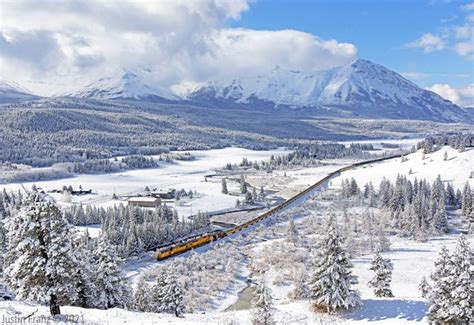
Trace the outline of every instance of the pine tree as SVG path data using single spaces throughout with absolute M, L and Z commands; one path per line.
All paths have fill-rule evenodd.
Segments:
M 97 298 L 98 294 L 94 279 L 96 275 L 96 266 L 93 262 L 88 245 L 88 241 L 82 239 L 76 246 L 74 250 L 77 258 L 77 266 L 74 271 L 75 282 L 77 289 L 77 298 L 75 302 L 75 305 L 85 308 L 93 308 L 97 306 Z M 88 236 L 87 232 L 84 236 Z
M 71 240 L 74 236 L 71 228 L 57 206 L 50 202 L 41 202 L 38 194 L 33 192 L 27 201 L 27 206 L 23 207 L 20 212 L 9 219 L 7 225 L 9 242 L 5 259 L 7 264 L 5 271 L 5 278 L 10 288 L 15 291 L 18 299 L 26 299 L 49 304 L 51 315 L 60 315 L 60 304 L 73 302 L 77 297 L 77 290 L 75 286 L 74 274 L 77 264 Z
M 469 245 L 463 235 L 458 237 L 457 245 L 451 257 L 452 267 L 448 271 L 453 281 L 450 297 L 448 321 L 451 322 L 461 324 L 469 324 L 473 321 L 474 299 L 472 288 L 474 283 L 473 274 L 470 270 L 472 266 L 472 253 Z
M 472 236 L 474 233 L 474 208 L 471 212 L 471 214 L 469 220 L 469 232 Z
M 97 303 L 100 308 L 125 307 L 129 301 L 129 295 L 130 293 L 127 281 L 121 271 L 117 251 L 103 234 L 99 239 L 98 247 L 94 252 L 94 256 L 97 264 L 96 285 L 99 294 Z
M 369 269 L 375 272 L 375 276 L 369 281 L 368 286 L 374 288 L 374 293 L 376 297 L 393 297 L 393 294 L 390 288 L 391 279 L 393 267 L 391 261 L 388 259 L 383 259 L 380 253 L 376 253 L 373 258 Z
M 161 305 L 163 298 L 163 289 L 166 285 L 167 281 L 166 282 L 167 274 L 168 274 L 166 269 L 163 269 L 158 275 L 155 283 L 151 288 L 150 296 L 149 311 L 157 313 L 161 312 Z
M 470 186 L 468 182 L 467 181 L 463 189 L 461 203 L 462 214 L 467 218 L 470 214 L 472 209 L 473 202 L 472 204 L 472 195 Z
M 161 294 L 161 299 L 159 302 L 160 306 L 159 308 L 160 312 L 168 313 L 173 314 L 177 317 L 181 317 L 184 311 L 183 296 L 182 290 L 177 278 L 175 274 L 173 268 L 167 271 L 164 285 L 160 288 Z
M 419 290 L 421 294 L 421 297 L 426 299 L 427 297 L 428 299 L 431 289 L 431 288 L 427 281 L 425 277 L 423 276 L 418 287 Z
M 431 321 L 436 322 L 446 322 L 449 318 L 449 311 L 451 304 L 451 292 L 453 288 L 452 280 L 449 273 L 452 266 L 448 250 L 443 246 L 435 263 L 435 271 L 432 273 L 431 277 L 433 284 L 429 297 L 430 304 L 428 314 Z
M 263 274 L 254 292 L 254 295 L 251 304 L 254 309 L 252 324 L 257 325 L 269 325 L 274 323 L 273 319 L 273 315 L 272 300 L 269 290 L 266 286 Z
M 224 194 L 228 194 L 227 184 L 226 179 L 223 178 L 222 181 L 222 188 L 221 193 Z
M 248 190 L 245 194 L 245 198 L 244 203 L 247 204 L 252 204 L 254 203 L 252 193 L 249 191 Z
M 243 175 L 241 175 L 240 182 L 240 192 L 243 194 L 247 193 L 247 184 Z
M 289 222 L 289 223 L 287 231 L 287 238 L 288 242 L 293 243 L 295 246 L 298 240 L 298 234 L 293 218 L 291 218 Z
M 456 195 L 453 187 L 449 182 L 446 188 L 446 204 L 451 206 L 455 206 L 456 204 Z
M 437 208 L 435 210 L 433 217 L 433 225 L 434 229 L 436 229 L 438 233 L 448 233 L 449 229 L 448 230 L 448 225 L 447 216 L 445 208 L 445 204 L 444 200 L 440 200 L 437 204 Z
M 314 302 L 316 308 L 323 308 L 329 312 L 341 309 L 348 309 L 356 306 L 360 304 L 360 298 L 358 292 L 351 288 L 351 280 L 352 276 L 351 271 L 352 265 L 347 255 L 342 249 L 342 241 L 335 227 L 333 217 L 330 217 L 328 225 L 324 235 L 320 242 L 317 258 L 315 262 L 315 269 L 309 284 L 310 296 Z
M 152 311 L 149 306 L 152 306 L 152 295 L 150 286 L 148 285 L 143 276 L 140 276 L 137 284 L 133 292 L 133 306 L 136 310 L 146 312 Z

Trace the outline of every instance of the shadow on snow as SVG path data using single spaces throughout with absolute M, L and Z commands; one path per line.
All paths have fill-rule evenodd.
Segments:
M 356 310 L 345 315 L 345 318 L 353 320 L 358 320 L 379 321 L 389 319 L 401 319 L 413 321 L 421 321 L 424 317 L 427 311 L 428 307 L 427 303 L 423 301 L 392 299 L 366 299 L 362 301 L 363 305 L 360 309 Z

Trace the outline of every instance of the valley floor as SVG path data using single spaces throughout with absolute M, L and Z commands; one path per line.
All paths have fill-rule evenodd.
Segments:
M 232 241 L 253 262 L 244 262 L 235 276 L 235 283 L 213 303 L 214 307 L 177 318 L 171 315 L 135 312 L 116 308 L 107 310 L 86 309 L 64 306 L 61 312 L 71 318 L 60 318 L 53 323 L 74 323 L 74 319 L 87 324 L 250 324 L 252 315 L 249 309 L 234 311 L 224 311 L 239 299 L 239 293 L 246 285 L 246 279 L 254 280 L 255 274 L 252 270 L 259 263 L 268 266 L 266 281 L 271 290 L 275 309 L 274 319 L 279 324 L 426 324 L 427 302 L 419 296 L 418 285 L 423 275 L 428 279 L 434 268 L 434 261 L 443 245 L 452 250 L 461 231 L 465 226 L 457 211 L 450 210 L 450 232 L 446 235 L 434 237 L 424 243 L 390 235 L 391 249 L 382 256 L 391 259 L 394 267 L 392 287 L 395 298 L 376 298 L 367 284 L 373 273 L 368 268 L 372 255 L 368 254 L 358 256 L 352 260 L 354 266 L 353 273 L 358 279 L 356 286 L 362 296 L 362 306 L 351 311 L 334 315 L 328 315 L 314 312 L 308 300 L 294 300 L 287 297 L 293 289 L 293 284 L 287 280 L 289 270 L 293 267 L 294 255 L 301 253 L 301 247 L 293 248 L 284 239 L 289 217 L 294 217 L 298 231 L 311 241 L 316 239 L 320 233 L 311 231 L 321 227 L 321 223 L 332 210 L 339 216 L 342 212 L 341 206 L 332 203 L 343 178 L 355 177 L 360 187 L 371 180 L 376 187 L 382 177 L 388 177 L 393 183 L 398 173 L 411 178 L 425 178 L 431 182 L 440 174 L 443 182 L 450 182 L 458 189 L 467 181 L 474 187 L 474 179 L 469 179 L 469 174 L 474 165 L 474 149 L 460 153 L 448 147 L 444 148 L 422 159 L 422 154 L 418 152 L 408 155 L 406 163 L 397 159 L 346 172 L 331 181 L 327 190 L 329 198 L 322 192 L 299 207 L 289 210 L 264 226 L 259 225 L 248 232 L 244 239 L 236 239 Z M 204 184 L 203 177 L 208 171 L 204 167 L 220 167 L 231 161 L 239 162 L 242 155 L 256 159 L 265 157 L 248 152 L 234 152 L 235 157 L 218 158 L 210 154 L 196 166 L 194 172 L 189 168 L 178 166 L 170 168 L 184 168 L 182 173 L 176 176 L 172 172 L 162 175 L 185 187 L 198 188 L 207 195 L 207 205 L 201 206 L 212 210 L 232 206 L 233 202 L 220 201 L 220 182 Z M 340 160 L 332 165 L 303 169 L 275 172 L 271 177 L 275 178 L 268 188 L 281 190 L 278 194 L 286 198 L 318 179 L 345 162 Z M 50 314 L 47 307 L 13 301 L 1 301 L 0 306 L 0 321 L 7 322 L 15 317 L 37 320 Z M 123 179 L 120 191 L 126 191 L 127 187 L 139 188 L 149 183 L 149 178 L 142 171 L 122 173 L 114 176 L 114 182 Z M 127 265 L 126 270 L 130 278 L 134 279 L 138 275 L 170 262 L 156 263 L 150 254 L 137 261 Z M 100 188 L 105 180 L 86 182 L 86 178 L 66 181 Z M 63 185 L 64 181 L 42 182 L 42 187 Z M 474 243 L 474 236 L 468 235 L 467 239 L 472 249 Z M 356 208 L 350 209 L 353 216 L 363 213 Z M 97 204 L 112 204 L 108 199 Z M 175 260 L 186 259 L 190 255 L 185 255 Z M 448 153 L 448 160 L 443 159 L 444 152 Z M 211 249 L 204 248 L 197 251 L 203 252 Z M 259 177 L 250 180 L 257 183 Z M 282 190 L 288 184 L 287 192 Z M 408 176 L 410 168 L 413 173 Z M 183 209 L 182 213 L 189 212 Z

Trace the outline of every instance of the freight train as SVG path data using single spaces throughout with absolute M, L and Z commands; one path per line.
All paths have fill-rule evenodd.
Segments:
M 338 174 L 353 168 L 390 159 L 396 158 L 401 156 L 406 153 L 401 153 L 399 154 L 393 155 L 365 161 L 358 162 L 338 169 L 332 172 L 314 184 L 277 206 L 249 221 L 224 231 L 220 230 L 213 232 L 204 234 L 186 241 L 174 244 L 161 249 L 158 249 L 156 253 L 156 259 L 160 261 L 210 243 L 217 240 L 237 233 L 259 222 L 277 214 L 279 212 L 287 208 L 292 204 L 312 191 L 318 188 L 327 181 Z

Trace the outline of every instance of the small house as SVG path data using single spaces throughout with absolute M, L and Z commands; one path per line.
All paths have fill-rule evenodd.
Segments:
M 128 204 L 129 206 L 146 207 L 150 207 L 152 208 L 159 207 L 161 203 L 161 199 L 160 198 L 152 197 L 134 197 L 128 199 Z

